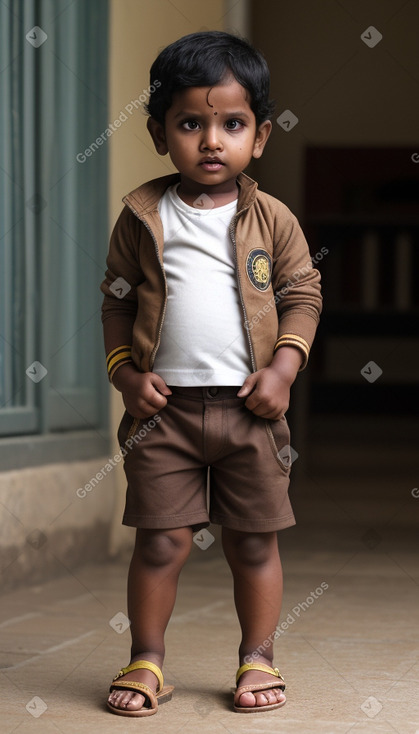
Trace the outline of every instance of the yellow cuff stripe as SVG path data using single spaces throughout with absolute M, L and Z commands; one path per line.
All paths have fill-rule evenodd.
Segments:
M 131 345 L 122 345 L 112 350 L 107 356 L 107 368 L 109 379 L 112 380 L 112 377 L 118 367 L 129 362 L 132 362 L 131 353 Z
M 112 350 L 106 357 L 107 363 L 118 353 L 122 351 L 131 351 L 131 345 L 120 345 L 120 346 Z
M 119 353 L 112 358 L 107 364 L 108 371 L 110 371 L 114 365 L 118 362 L 123 359 L 131 358 L 131 351 L 129 350 L 124 350 Z
M 309 352 L 309 346 L 305 339 L 297 335 L 293 334 L 282 334 L 278 339 L 276 343 L 275 348 L 276 348 L 279 343 L 285 340 L 292 340 L 298 342 L 305 351 Z
M 310 348 L 307 342 L 301 337 L 297 335 L 291 334 L 283 334 L 278 339 L 275 345 L 274 350 L 274 354 L 277 350 L 277 349 L 283 346 L 292 346 L 298 348 L 303 353 L 304 359 L 299 371 L 303 370 L 307 364 Z
M 123 365 L 129 363 L 133 363 L 133 360 L 130 358 L 128 358 L 118 362 L 110 371 L 108 374 L 110 382 L 111 381 L 112 383 L 112 379 L 116 371 Z

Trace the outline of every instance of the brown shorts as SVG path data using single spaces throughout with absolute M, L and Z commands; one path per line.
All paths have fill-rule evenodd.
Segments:
M 125 412 L 118 431 L 118 438 L 124 457 L 124 466 L 128 484 L 123 524 L 146 529 L 165 529 L 191 526 L 194 531 L 213 523 L 244 532 L 264 532 L 277 530 L 296 524 L 288 495 L 290 464 L 289 446 L 290 438 L 286 419 L 271 421 L 258 417 L 244 406 L 245 398 L 236 398 L 239 387 L 171 387 L 172 393 L 164 410 L 151 418 L 137 420 Z

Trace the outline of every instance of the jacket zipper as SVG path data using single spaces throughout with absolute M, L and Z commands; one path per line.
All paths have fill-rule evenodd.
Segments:
M 156 354 L 160 343 L 161 335 L 167 304 L 167 298 L 168 294 L 167 281 L 162 263 L 160 258 L 157 241 L 149 225 L 128 202 L 125 202 L 131 210 L 143 224 L 149 233 L 153 241 L 155 248 L 157 258 L 160 265 L 164 280 L 165 290 L 165 298 L 163 307 L 160 313 L 159 328 L 158 327 L 157 338 L 154 347 L 150 356 L 150 369 L 152 370 L 154 363 Z
M 242 292 L 241 279 L 237 262 L 237 252 L 235 236 L 235 227 L 240 213 L 238 213 L 232 221 L 229 229 L 231 238 L 233 245 L 233 250 L 235 262 L 235 266 L 240 300 L 244 316 L 246 334 L 248 339 L 252 370 L 256 372 L 256 365 L 254 357 L 254 351 L 248 327 L 248 320 Z

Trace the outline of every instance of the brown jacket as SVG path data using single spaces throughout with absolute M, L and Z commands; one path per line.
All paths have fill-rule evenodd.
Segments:
M 299 348 L 303 357 L 301 370 L 305 367 L 321 311 L 320 274 L 313 266 L 306 241 L 296 218 L 282 202 L 258 190 L 257 183 L 243 173 L 238 176 L 239 193 L 237 212 L 230 227 L 240 300 L 243 310 L 244 325 L 247 333 L 252 366 L 254 371 L 269 365 L 277 348 L 286 344 Z M 100 288 L 105 295 L 102 308 L 102 317 L 110 379 L 119 366 L 131 358 L 141 372 L 151 371 L 159 344 L 167 299 L 167 286 L 163 264 L 164 236 L 157 205 L 166 188 L 180 180 L 178 173 L 147 182 L 123 198 L 125 205 L 116 223 L 111 237 L 106 276 Z

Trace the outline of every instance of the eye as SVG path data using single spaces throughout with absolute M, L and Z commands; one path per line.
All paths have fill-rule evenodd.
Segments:
M 196 120 L 190 119 L 191 120 L 186 120 L 181 123 L 182 127 L 183 128 L 187 130 L 195 130 L 199 128 L 199 124 Z
M 226 122 L 226 127 L 227 129 L 232 131 L 240 129 L 243 125 L 244 124 L 240 121 L 236 119 L 231 119 Z

